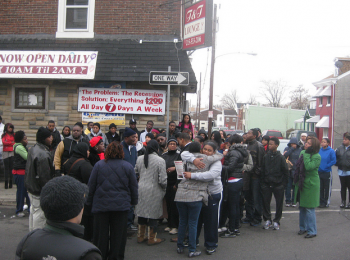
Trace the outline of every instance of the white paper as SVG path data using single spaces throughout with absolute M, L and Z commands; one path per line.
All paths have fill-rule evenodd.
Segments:
M 177 174 L 177 179 L 183 179 L 184 177 L 183 172 L 184 174 L 184 169 L 183 162 L 181 161 L 174 161 Z

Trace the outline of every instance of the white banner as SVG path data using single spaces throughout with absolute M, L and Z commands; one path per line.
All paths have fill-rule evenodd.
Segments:
M 0 78 L 39 78 L 70 79 L 94 79 L 98 52 L 96 51 L 4 51 L 0 50 Z
M 165 109 L 166 91 L 158 90 L 130 89 L 111 89 L 95 88 L 81 87 L 79 90 L 78 111 L 83 112 L 94 112 L 115 113 L 138 114 L 144 114 L 165 115 Z

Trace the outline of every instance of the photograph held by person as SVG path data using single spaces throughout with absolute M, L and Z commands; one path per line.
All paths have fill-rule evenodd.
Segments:
M 37 229 L 29 233 L 22 239 L 17 248 L 16 253 L 16 259 L 44 259 L 87 260 L 102 260 L 101 253 L 98 248 L 91 243 L 82 239 L 84 228 L 79 225 L 81 220 L 84 208 L 84 203 L 87 197 L 88 189 L 86 185 L 81 183 L 73 178 L 68 176 L 62 176 L 51 180 L 42 188 L 40 200 L 40 204 L 47 220 L 46 225 L 41 229 Z
M 128 213 L 131 205 L 136 205 L 138 201 L 138 186 L 135 173 L 131 164 L 123 160 L 124 156 L 123 147 L 116 142 L 112 142 L 107 148 L 105 154 L 105 159 L 97 162 L 93 169 L 88 183 L 89 189 L 89 193 L 87 205 L 92 205 L 92 212 L 94 215 L 94 221 L 93 240 L 95 245 L 101 250 L 103 259 L 124 259 L 125 249 L 127 238 L 127 223 Z
M 300 153 L 300 157 L 297 163 L 294 179 L 295 187 L 295 202 L 299 202 L 299 229 L 298 235 L 306 234 L 305 238 L 314 238 L 317 234 L 316 217 L 315 208 L 319 206 L 320 200 L 320 182 L 318 174 L 318 169 L 321 162 L 321 157 L 318 153 L 320 149 L 320 143 L 318 139 L 314 137 L 308 137 L 308 138 L 304 146 L 305 150 Z
M 163 214 L 163 199 L 165 195 L 167 184 L 166 164 L 163 158 L 159 157 L 158 154 L 159 147 L 157 141 L 153 140 L 148 142 L 145 155 L 138 157 L 135 167 L 135 173 L 140 175 L 139 184 L 139 197 L 138 204 L 135 209 L 135 215 L 138 216 L 138 235 L 137 242 L 140 243 L 147 240 L 145 236 L 147 226 L 148 226 L 148 245 L 156 245 L 166 240 L 164 239 L 157 238 L 157 232 L 158 220 Z
M 15 184 L 17 185 L 16 202 L 16 217 L 24 217 L 25 215 L 23 211 L 24 201 L 26 198 L 27 206 L 30 207 L 30 201 L 27 190 L 25 186 L 25 169 L 27 160 L 28 152 L 27 143 L 28 145 L 27 137 L 23 131 L 17 131 L 15 134 L 14 155 L 12 175 L 13 174 Z
M 5 189 L 12 188 L 13 182 L 12 170 L 13 168 L 13 158 L 14 154 L 13 149 L 13 145 L 15 144 L 14 133 L 14 127 L 11 123 L 8 123 L 4 125 L 4 130 L 1 137 L 2 138 L 3 152 L 2 156 L 4 164 Z
M 101 136 L 99 136 L 92 138 L 90 141 L 90 153 L 89 158 L 88 158 L 92 166 L 93 166 L 99 161 L 104 159 L 105 157 L 104 156 L 105 146 L 103 142 L 103 140 Z
M 89 184 L 88 183 L 93 167 L 88 159 L 90 153 L 88 145 L 84 142 L 80 142 L 74 149 L 73 152 L 72 157 L 68 160 L 64 166 L 65 174 L 70 176 L 85 184 Z M 85 227 L 84 234 L 84 239 L 91 242 L 93 233 L 93 217 L 91 213 L 91 206 L 84 206 L 84 210 L 81 223 Z
M 176 234 L 178 230 L 179 218 L 179 214 L 174 200 L 176 192 L 177 175 L 175 167 L 175 161 L 182 161 L 180 153 L 177 149 L 178 144 L 176 139 L 170 139 L 167 143 L 168 148 L 167 152 L 163 153 L 161 157 L 165 160 L 166 165 L 167 179 L 167 186 L 165 195 L 168 215 L 168 224 L 165 231 L 170 232 Z
M 28 190 L 29 196 L 31 203 L 29 221 L 29 232 L 37 228 L 44 228 L 46 221 L 44 214 L 40 205 L 40 197 L 42 189 L 48 181 L 55 177 L 55 171 L 53 165 L 53 161 L 52 154 L 49 149 L 52 141 L 52 135 L 50 131 L 44 127 L 40 127 L 37 132 L 36 138 L 37 143 L 29 150 L 27 160 L 25 174 L 25 186 Z

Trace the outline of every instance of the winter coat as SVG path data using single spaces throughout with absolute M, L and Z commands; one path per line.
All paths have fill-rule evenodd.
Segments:
M 91 243 L 82 239 L 84 232 L 84 227 L 75 223 L 65 222 L 56 222 L 47 220 L 47 225 L 42 229 L 36 229 L 26 235 L 19 244 L 16 251 L 16 260 L 23 259 L 58 259 L 73 260 L 102 259 L 99 249 Z
M 300 154 L 302 150 L 299 145 L 298 143 L 296 148 L 294 148 L 290 145 L 297 142 L 297 139 L 295 138 L 291 138 L 291 139 L 284 151 L 285 151 L 284 156 L 287 159 L 293 164 L 291 171 L 291 176 L 295 176 L 294 175 L 296 168 L 296 164 L 299 158 Z
M 24 144 L 20 143 L 15 143 L 14 146 L 14 153 L 13 164 L 13 168 L 14 170 L 25 169 L 28 155 L 28 148 L 22 145 Z
M 171 167 L 175 167 L 175 165 L 174 161 L 182 161 L 180 153 L 178 150 L 173 150 L 175 151 L 168 151 L 164 153 L 163 153 L 161 157 L 165 160 L 166 165 L 166 169 L 170 168 Z M 175 185 L 177 181 L 177 176 L 176 169 L 175 171 L 169 172 L 167 175 L 167 187 L 171 187 Z
M 320 198 L 320 180 L 318 174 L 318 169 L 321 162 L 321 158 L 320 154 L 311 154 L 306 153 L 304 149 L 299 156 L 303 155 L 304 160 L 305 172 L 305 178 L 302 191 L 300 191 L 299 204 L 302 207 L 311 208 L 315 208 L 319 206 Z M 298 183 L 295 183 L 295 202 L 296 204 L 299 191 Z
M 102 160 L 96 163 L 93 169 L 88 183 L 89 193 L 86 205 L 92 205 L 92 213 L 115 211 L 128 211 L 132 205 L 136 205 L 138 200 L 138 186 L 134 170 L 131 164 L 121 159 L 109 159 L 108 161 Z
M 109 144 L 108 140 L 105 134 L 101 132 L 103 131 L 99 130 L 100 131 L 96 134 L 92 132 L 94 131 L 89 132 L 91 133 L 86 136 L 89 138 L 90 141 L 93 137 L 101 136 L 104 144 L 105 145 L 105 149 Z
M 349 147 L 348 149 L 343 145 L 342 145 L 336 149 L 336 161 L 337 159 L 336 165 L 340 170 L 345 171 L 350 171 L 350 151 Z
M 137 160 L 135 167 L 135 172 L 140 175 L 139 186 L 139 197 L 138 204 L 135 209 L 135 215 L 146 218 L 157 219 L 162 216 L 163 212 L 163 197 L 164 199 L 167 183 L 166 163 L 163 158 L 159 157 L 156 153 L 150 153 L 148 159 L 148 168 L 146 169 L 144 162 L 144 155 L 140 156 Z
M 87 137 L 81 136 L 79 140 L 79 142 L 74 139 L 72 135 L 60 142 L 56 149 L 54 156 L 54 161 L 55 169 L 58 170 L 62 170 L 63 172 L 63 166 L 72 155 L 74 149 L 76 145 L 80 142 L 84 142 L 88 144 L 90 146 L 89 140 Z
M 87 184 L 89 180 L 93 167 L 87 157 L 87 150 L 83 149 L 82 149 L 79 144 L 74 148 L 72 157 L 68 160 L 64 166 L 64 173 L 78 180 L 83 183 Z M 84 143 L 79 143 L 82 144 Z
M 137 151 L 135 146 L 132 146 L 129 151 L 129 146 L 127 145 L 125 141 L 122 142 L 124 154 L 124 160 L 128 162 L 129 162 L 134 168 L 136 163 L 137 157 Z
M 243 169 L 245 158 L 248 157 L 248 152 L 245 145 L 239 144 L 234 144 L 232 145 L 231 145 L 229 150 L 225 157 L 224 163 L 222 168 L 224 173 L 226 170 L 228 175 L 227 177 L 243 178 Z
M 109 132 L 105 134 L 108 141 L 108 143 L 112 143 L 114 141 L 120 142 L 120 138 L 118 134 L 116 132 L 113 138 L 113 136 L 111 132 Z
M 50 150 L 55 150 L 61 141 L 61 136 L 59 132 L 55 127 L 54 129 L 51 133 L 53 137 L 53 140 L 50 147 Z
M 269 185 L 278 186 L 282 185 L 286 188 L 288 181 L 288 167 L 285 158 L 279 151 L 273 152 L 270 150 L 264 157 L 261 169 L 260 180 L 265 183 Z
M 12 135 L 7 134 L 9 133 L 5 133 L 2 138 L 3 150 L 4 152 L 9 151 L 7 152 L 12 152 L 13 150 L 13 146 L 15 143 L 14 138 L 14 134 Z
M 252 170 L 248 172 L 249 176 L 250 174 L 252 178 L 258 178 L 258 177 L 260 174 L 261 167 L 263 158 L 265 154 L 265 151 L 263 145 L 259 142 L 255 140 L 251 140 L 253 141 L 248 142 L 247 150 L 249 151 L 252 157 L 254 166 Z
M 31 149 L 29 149 L 26 166 L 25 175 L 25 185 L 28 191 L 33 195 L 40 196 L 41 190 L 44 185 L 55 176 L 55 170 L 53 166 L 53 162 L 52 153 L 50 153 L 49 148 L 45 145 L 40 143 L 36 143 Z
M 331 172 L 332 169 L 331 168 L 336 162 L 336 155 L 334 151 L 331 147 L 328 146 L 326 149 L 322 148 L 320 149 L 319 153 L 321 157 L 321 163 L 318 171 L 321 172 L 327 173 Z

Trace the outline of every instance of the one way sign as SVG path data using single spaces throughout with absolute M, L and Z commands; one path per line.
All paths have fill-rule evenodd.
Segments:
M 150 72 L 149 83 L 151 85 L 169 85 L 167 84 L 174 85 L 189 85 L 189 73 L 187 72 L 169 72 L 161 71 L 163 72 L 157 71 L 152 71 Z

